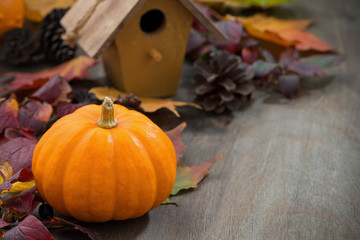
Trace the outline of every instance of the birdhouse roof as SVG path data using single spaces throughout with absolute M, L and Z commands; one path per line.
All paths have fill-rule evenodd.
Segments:
M 89 56 L 95 58 L 99 57 L 102 53 L 110 44 L 125 25 L 146 0 L 103 0 L 97 7 L 83 26 L 78 30 L 76 40 L 77 42 Z M 89 9 L 93 8 L 96 0 L 78 0 L 62 19 L 61 23 L 64 28 L 68 30 L 75 26 L 78 22 L 83 20 L 84 15 L 89 14 Z M 190 0 L 171 0 L 174 1 L 178 1 L 205 27 L 216 37 L 221 40 L 225 40 L 226 36 L 221 32 L 207 16 L 203 14 L 197 6 Z

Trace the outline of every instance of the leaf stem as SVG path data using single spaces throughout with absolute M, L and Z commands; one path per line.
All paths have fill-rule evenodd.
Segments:
M 96 124 L 97 126 L 102 128 L 109 129 L 116 127 L 118 123 L 114 116 L 114 106 L 113 102 L 109 97 L 105 97 L 102 103 L 101 117 L 98 120 Z

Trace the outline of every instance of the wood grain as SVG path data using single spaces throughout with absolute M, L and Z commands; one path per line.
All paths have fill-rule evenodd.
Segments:
M 160 206 L 141 218 L 125 221 L 86 225 L 102 232 L 104 239 L 173 240 L 290 239 L 360 239 L 360 43 L 360 19 L 359 14 L 360 4 L 359 0 L 303 0 L 287 4 L 273 12 L 277 16 L 301 19 L 312 18 L 316 24 L 309 30 L 347 56 L 346 62 L 330 72 L 329 77 L 303 82 L 301 93 L 298 97 L 290 101 L 276 94 L 257 91 L 252 102 L 251 106 L 230 116 L 214 116 L 189 108 L 181 109 L 182 118 L 178 119 L 166 111 L 151 115 L 152 119 L 167 129 L 171 128 L 183 121 L 188 125 L 183 135 L 183 142 L 188 146 L 181 161 L 187 165 L 194 166 L 224 152 L 224 158 L 216 164 L 197 190 L 173 198 L 180 206 Z M 189 64 L 185 63 L 180 88 L 175 99 L 182 100 L 191 100 L 189 77 L 195 72 Z M 83 234 L 73 231 L 53 232 L 56 239 L 87 239 Z M 0 66 L 0 71 L 5 71 L 4 67 Z

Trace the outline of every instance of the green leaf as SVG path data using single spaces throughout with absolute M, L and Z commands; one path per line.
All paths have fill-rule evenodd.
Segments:
M 256 77 L 262 77 L 266 75 L 272 71 L 277 67 L 280 66 L 276 63 L 266 62 L 262 60 L 258 60 L 254 62 L 251 68 L 254 72 Z
M 171 205 L 169 204 L 176 205 L 177 207 L 178 204 L 176 202 L 172 201 L 168 198 L 161 203 L 163 205 Z
M 322 68 L 328 68 L 336 66 L 343 62 L 345 60 L 344 56 L 332 54 L 327 54 L 329 55 L 318 55 L 305 58 L 301 58 L 300 61 L 305 62 L 316 64 Z
M 180 164 L 178 165 L 176 173 L 177 174 L 176 179 L 175 185 L 170 195 L 174 195 L 178 194 L 181 190 L 189 189 L 197 187 L 199 182 L 203 179 L 210 170 L 213 165 L 214 164 L 221 159 L 223 155 L 221 155 L 213 159 L 206 161 L 198 166 L 194 167 L 189 167 L 183 166 Z

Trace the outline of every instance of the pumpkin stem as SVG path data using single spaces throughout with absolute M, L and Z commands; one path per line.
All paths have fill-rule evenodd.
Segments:
M 96 124 L 97 126 L 102 128 L 109 129 L 113 128 L 117 126 L 117 121 L 114 116 L 114 106 L 113 102 L 109 97 L 105 97 L 102 103 L 101 117 L 99 119 Z

